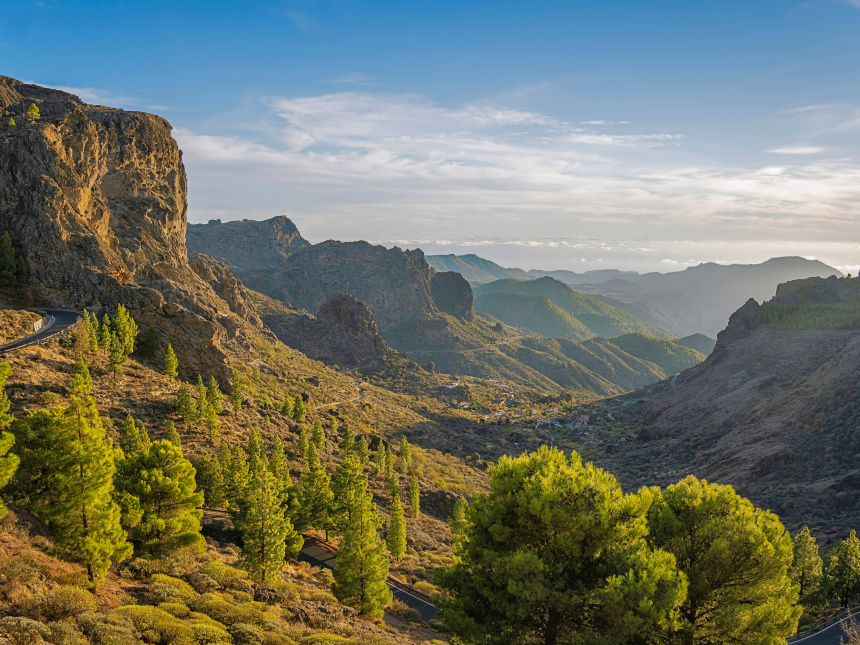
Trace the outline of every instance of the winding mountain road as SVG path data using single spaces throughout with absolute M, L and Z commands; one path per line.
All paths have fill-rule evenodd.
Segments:
M 804 645 L 840 645 L 847 640 L 843 626 L 852 616 L 856 619 L 858 616 L 858 611 L 850 616 L 847 616 L 840 621 L 810 636 L 791 641 L 789 645 L 796 645 L 801 643 Z
M 2 346 L 0 346 L 0 354 L 37 344 L 64 333 L 77 322 L 78 318 L 82 316 L 81 312 L 65 309 L 49 309 L 44 311 L 49 318 L 49 322 L 41 329 L 35 333 Z

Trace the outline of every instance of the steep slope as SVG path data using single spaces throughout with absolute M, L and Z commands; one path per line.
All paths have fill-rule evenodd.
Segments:
M 639 274 L 632 272 L 605 271 L 576 274 L 569 272 L 548 272 L 578 290 L 598 297 L 615 306 L 620 306 L 608 298 L 626 303 L 622 308 L 635 316 L 640 309 L 644 315 L 642 319 L 654 324 L 664 317 L 666 327 L 678 334 L 703 333 L 713 337 L 721 330 L 729 316 L 748 299 L 765 300 L 775 292 L 778 284 L 797 279 L 840 275 L 839 271 L 821 262 L 798 257 L 774 258 L 760 264 L 740 265 L 725 265 L 706 263 L 676 272 Z M 529 272 L 533 276 L 543 275 L 547 272 Z
M 486 313 L 510 325 L 522 328 L 543 336 L 569 338 L 576 340 L 584 340 L 594 336 L 593 332 L 570 313 L 555 304 L 548 298 L 544 296 L 499 292 L 492 292 L 481 295 L 476 299 L 475 306 L 478 311 Z
M 706 356 L 712 352 L 717 341 L 702 334 L 694 334 L 682 338 L 675 341 L 677 344 L 694 350 L 700 352 Z
M 835 278 L 802 280 L 780 286 L 777 296 L 761 307 L 752 299 L 733 314 L 710 357 L 697 368 L 684 372 L 673 385 L 664 381 L 632 395 L 641 403 L 627 407 L 647 429 L 639 437 L 647 439 L 602 460 L 605 465 L 617 467 L 631 487 L 643 483 L 663 484 L 685 472 L 732 485 L 757 503 L 777 511 L 792 530 L 806 523 L 827 534 L 844 533 L 860 521 L 860 468 L 856 459 L 860 452 L 860 397 L 857 390 L 857 366 L 860 361 L 860 280 Z M 799 324 L 785 324 L 803 310 Z
M 705 353 L 689 348 L 681 343 L 650 337 L 643 334 L 635 333 L 606 340 L 608 343 L 630 354 L 642 359 L 656 364 L 668 375 L 685 369 L 706 359 Z
M 231 301 L 238 312 L 245 312 L 241 292 L 222 280 L 221 297 L 190 265 L 185 244 L 186 178 L 180 151 L 165 120 L 151 114 L 87 105 L 74 95 L 0 77 L 0 108 L 5 116 L 13 115 L 18 125 L 14 131 L 6 128 L 0 134 L 0 230 L 8 231 L 19 254 L 24 255 L 30 270 L 30 286 L 18 295 L 24 301 L 111 310 L 120 302 L 129 307 L 142 325 L 154 324 L 177 352 L 183 369 L 225 375 L 227 358 L 221 346 L 243 335 L 247 326 L 259 324 L 259 319 L 242 320 L 227 302 Z M 38 106 L 42 118 L 32 123 L 23 116 L 31 103 Z
M 236 274 L 240 276 L 250 272 L 276 268 L 290 255 L 311 245 L 301 235 L 291 220 L 284 216 L 279 216 L 265 221 L 243 220 L 223 223 L 219 220 L 211 220 L 206 224 L 188 224 L 186 242 L 190 253 L 200 253 L 214 257 L 227 263 Z
M 593 298 L 573 290 L 565 284 L 551 277 L 543 277 L 534 280 L 524 281 L 509 279 L 500 280 L 476 287 L 475 292 L 478 297 L 476 304 L 477 310 L 483 310 L 482 297 L 487 294 L 515 294 L 537 296 L 547 299 L 559 308 L 565 311 L 590 331 L 592 335 L 602 337 L 611 337 L 633 332 L 641 332 L 660 337 L 670 337 L 672 334 L 666 330 L 652 327 L 623 311 Z M 519 310 L 524 305 L 519 298 L 508 298 L 508 302 L 504 304 L 505 296 L 496 295 L 492 301 L 493 315 L 503 321 L 508 323 L 507 317 L 522 317 L 527 314 Z
M 491 261 L 473 254 L 459 255 L 451 254 L 447 255 L 430 255 L 425 257 L 431 267 L 438 271 L 448 271 L 460 273 L 472 285 L 484 284 L 498 279 L 511 278 L 522 280 L 530 279 L 529 275 L 523 270 L 515 268 L 505 268 Z

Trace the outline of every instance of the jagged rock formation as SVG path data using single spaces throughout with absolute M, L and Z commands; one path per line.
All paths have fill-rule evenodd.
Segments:
M 227 357 L 218 346 L 241 331 L 242 323 L 235 317 L 246 311 L 240 288 L 221 279 L 219 289 L 233 307 L 191 268 L 186 249 L 186 178 L 181 152 L 171 134 L 171 125 L 159 116 L 85 104 L 75 95 L 0 77 L 0 111 L 4 115 L 0 136 L 0 230 L 9 231 L 17 251 L 27 259 L 36 300 L 75 307 L 112 308 L 122 301 L 143 326 L 152 322 L 174 346 L 184 370 L 223 373 Z M 39 108 L 42 118 L 30 124 L 24 114 L 32 102 Z M 11 131 L 5 124 L 13 116 L 18 127 Z
M 348 293 L 334 296 L 320 307 L 316 317 L 304 314 L 282 314 L 266 316 L 262 319 L 281 341 L 314 359 L 343 368 L 358 368 L 367 374 L 379 368 L 382 357 L 393 352 L 379 335 L 372 312 L 367 305 Z
M 420 250 L 406 251 L 396 248 L 389 249 L 364 242 L 347 242 L 328 241 L 304 249 L 290 256 L 274 272 L 261 272 L 246 274 L 243 279 L 249 287 L 277 299 L 315 312 L 333 296 L 339 293 L 349 293 L 369 306 L 381 331 L 412 319 L 437 311 L 431 292 L 431 270 Z
M 688 472 L 714 481 L 731 484 L 755 502 L 777 512 L 792 530 L 807 524 L 827 537 L 843 535 L 860 521 L 860 432 L 860 394 L 857 375 L 860 362 L 860 316 L 851 312 L 860 310 L 860 279 L 814 278 L 779 285 L 776 297 L 761 306 L 752 299 L 732 315 L 711 356 L 698 367 L 683 372 L 673 383 L 664 381 L 629 396 L 644 402 L 627 408 L 637 412 L 645 440 L 621 447 L 618 454 L 600 460 L 602 465 L 615 469 L 629 486 L 670 483 Z M 847 310 L 851 317 L 839 317 Z M 786 328 L 788 320 L 796 329 Z
M 431 279 L 431 293 L 434 303 L 440 311 L 468 320 L 473 318 L 473 295 L 471 287 L 462 275 L 456 272 L 436 272 Z
M 262 221 L 246 220 L 223 223 L 219 220 L 212 220 L 206 224 L 189 224 L 186 237 L 189 253 L 200 253 L 212 256 L 227 263 L 236 274 L 241 276 L 249 272 L 275 269 L 290 255 L 311 245 L 300 234 L 294 223 L 284 215 Z

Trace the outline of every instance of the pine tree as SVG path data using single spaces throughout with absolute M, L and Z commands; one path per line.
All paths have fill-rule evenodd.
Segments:
M 139 332 L 138 326 L 127 310 L 124 305 L 120 303 L 117 307 L 117 312 L 114 321 L 114 329 L 123 348 L 123 352 L 127 356 L 134 352 L 136 338 Z
M 14 118 L 10 117 L 10 118 L 7 125 L 8 129 L 9 130 L 14 132 L 17 128 L 16 122 L 15 122 Z
M 306 427 L 303 423 L 299 428 L 299 432 L 298 449 L 300 454 L 303 458 L 307 458 L 309 445 L 310 444 Z
M 88 348 L 91 354 L 95 354 L 98 349 L 98 321 L 95 315 L 90 313 L 85 310 L 84 314 L 85 316 L 85 322 L 87 334 Z
M 335 437 L 338 431 L 338 422 L 336 417 L 332 416 L 329 421 L 328 436 Z
M 363 477 L 357 483 L 349 497 L 353 505 L 352 515 L 354 519 L 345 532 L 339 549 L 334 574 L 335 582 L 331 590 L 340 602 L 358 609 L 363 614 L 378 617 L 382 616 L 384 607 L 392 602 L 392 593 L 386 583 L 389 570 L 389 562 L 386 553 L 386 546 L 379 537 L 377 531 L 381 524 L 381 519 L 370 494 L 366 492 L 367 481 Z
M 79 356 L 75 367 L 75 376 L 79 376 L 81 379 L 81 383 L 84 388 L 86 394 L 91 394 L 92 386 L 92 379 L 87 365 L 82 356 Z
M 835 544 L 829 549 L 827 554 L 826 579 L 827 589 L 838 598 L 841 607 L 847 607 L 860 593 L 860 540 L 856 535 L 856 531 L 852 530 L 849 536 L 841 542 Z
M 374 472 L 375 476 L 380 476 L 384 470 L 385 460 L 385 454 L 384 445 L 381 440 L 377 449 L 374 453 Z
M 393 469 L 394 461 L 393 456 L 390 448 L 386 443 L 384 446 L 384 471 L 386 479 L 389 483 L 391 481 L 394 475 L 394 467 Z
M 132 552 L 120 523 L 120 510 L 111 495 L 115 470 L 113 449 L 108 441 L 92 397 L 86 396 L 84 386 L 76 376 L 68 408 L 52 411 L 53 421 L 48 429 L 49 451 L 45 454 L 46 470 L 48 478 L 45 516 L 53 531 L 56 551 L 66 557 L 84 563 L 91 586 L 98 584 L 113 560 L 122 560 Z
M 345 425 L 343 435 L 339 443 L 339 447 L 344 455 L 348 454 L 354 451 L 355 447 L 355 439 L 353 434 L 348 425 Z
M 209 384 L 206 392 L 207 400 L 210 406 L 219 414 L 223 411 L 223 396 L 214 376 L 211 376 Z
M 170 442 L 181 449 L 182 447 L 181 438 L 172 420 L 168 420 L 166 426 L 166 432 L 165 436 L 166 440 Z
M 406 552 L 406 523 L 400 495 L 399 492 L 393 499 L 391 514 L 391 520 L 386 539 L 387 546 L 392 558 L 396 561 L 400 560 Z
M 283 402 L 280 409 L 281 413 L 288 417 L 292 417 L 293 412 L 294 400 L 292 396 L 287 393 L 284 398 Z
M 39 108 L 34 104 L 36 103 L 31 103 L 27 110 L 27 117 L 31 124 L 40 119 L 40 112 Z
M 463 496 L 459 496 L 455 503 L 452 517 L 448 518 L 448 523 L 451 534 L 452 551 L 456 560 L 459 555 L 463 553 L 465 541 L 470 527 L 467 513 L 469 506 L 467 501 Z
M 417 518 L 420 514 L 420 492 L 419 483 L 417 478 L 414 474 L 410 481 L 408 492 L 408 498 L 411 516 Z
M 231 402 L 234 412 L 234 413 L 239 413 L 242 409 L 243 390 L 240 376 L 234 368 L 232 375 L 231 388 Z
M 347 529 L 352 519 L 350 514 L 354 509 L 354 504 L 349 497 L 359 484 L 360 479 L 367 480 L 356 455 L 347 453 L 341 461 L 331 481 L 332 499 L 330 514 L 330 524 L 335 533 L 342 536 Z
M 388 482 L 388 495 L 393 504 L 395 498 L 401 497 L 401 490 L 399 478 L 398 474 L 392 470 Z
M 329 513 L 333 498 L 330 486 L 330 478 L 319 458 L 315 445 L 311 443 L 308 450 L 304 471 L 299 478 L 298 485 L 298 495 L 302 515 L 306 523 L 314 528 L 328 532 L 330 525 Z
M 224 469 L 225 489 L 225 494 L 232 509 L 240 508 L 242 500 L 243 500 L 251 478 L 248 462 L 247 455 L 241 445 L 236 444 L 230 453 L 228 462 L 228 467 Z M 224 466 L 224 462 L 222 460 L 222 470 Z
M 140 439 L 141 450 L 148 450 L 152 443 L 145 426 L 143 423 L 138 423 L 138 432 Z
M 10 452 L 15 442 L 15 437 L 12 433 L 3 431 L 14 421 L 13 417 L 9 414 L 10 402 L 5 392 L 5 383 L 12 372 L 10 366 L 6 363 L 0 363 L 0 490 L 6 485 L 15 473 L 18 467 L 20 460 L 18 456 Z M 0 520 L 7 514 L 7 509 L 0 499 Z
M 221 509 L 227 507 L 227 499 L 225 495 L 225 483 L 221 463 L 217 456 L 205 455 L 198 460 L 196 467 L 196 478 L 198 489 L 204 493 L 205 504 L 210 508 Z
M 314 424 L 311 437 L 311 441 L 316 447 L 319 453 L 325 450 L 326 442 L 326 436 L 322 425 L 318 419 Z
M 368 464 L 370 451 L 366 437 L 363 434 L 359 439 L 357 443 L 356 453 L 359 459 L 360 463 L 363 469 Z
M 285 448 L 280 436 L 276 436 L 270 447 L 267 464 L 270 471 L 279 483 L 282 489 L 292 484 L 290 477 Z
M 251 473 L 258 473 L 266 461 L 262 436 L 259 429 L 254 427 L 249 436 L 246 452 L 248 457 L 248 465 Z
M 178 376 L 178 360 L 170 343 L 168 343 L 165 353 L 163 361 L 164 368 L 163 373 L 172 380 Z
M 306 409 L 305 403 L 301 395 L 297 395 L 294 400 L 293 413 L 292 418 L 298 422 L 302 422 L 305 418 L 307 410 Z
M 130 414 L 126 416 L 121 429 L 119 441 L 120 447 L 123 451 L 126 457 L 131 457 L 139 453 L 143 448 L 142 442 L 138 428 L 133 418 Z
M 207 409 L 210 408 L 207 397 L 207 390 L 201 375 L 198 374 L 198 379 L 196 388 L 197 392 L 195 410 L 196 418 L 199 420 L 205 421 L 207 417 Z
M 221 427 L 220 421 L 216 412 L 215 409 L 207 405 L 205 411 L 205 423 L 209 438 L 213 443 L 218 436 L 219 436 Z
M 398 458 L 398 469 L 400 473 L 405 474 L 408 472 L 412 462 L 411 449 L 410 445 L 405 435 L 401 436 Z
M 245 502 L 247 509 L 237 527 L 242 534 L 243 544 L 243 566 L 250 574 L 252 580 L 263 583 L 279 578 L 285 560 L 287 541 L 295 542 L 296 534 L 290 521 L 286 516 L 277 482 L 262 462 L 260 468 L 254 475 Z
M 793 547 L 793 561 L 789 573 L 792 580 L 799 587 L 799 600 L 805 607 L 814 603 L 822 578 L 823 563 L 819 553 L 819 548 L 815 538 L 811 536 L 808 527 L 804 527 L 794 538 Z
M 166 553 L 180 548 L 189 547 L 196 551 L 202 551 L 204 541 L 200 533 L 202 512 L 196 509 L 204 502 L 204 493 L 197 492 L 196 471 L 190 462 L 183 456 L 181 448 L 168 441 L 154 441 L 148 449 L 122 462 L 118 488 L 137 499 L 143 512 L 142 520 L 132 529 L 130 537 L 139 549 L 154 553 Z
M 109 366 L 109 370 L 113 375 L 115 380 L 117 374 L 121 371 L 122 367 L 126 360 L 127 356 L 124 351 L 124 346 L 117 335 L 111 332 L 110 337 Z
M 188 427 L 194 419 L 195 413 L 194 406 L 186 385 L 183 383 L 177 392 L 174 404 L 174 408 L 178 412 L 185 422 Z
M 107 313 L 105 313 L 102 318 L 99 337 L 99 344 L 105 353 L 109 354 L 111 347 L 111 324 L 110 319 Z

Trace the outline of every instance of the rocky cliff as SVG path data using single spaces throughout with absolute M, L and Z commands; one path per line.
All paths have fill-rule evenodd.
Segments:
M 0 76 L 0 111 L 3 115 L 0 137 L 0 230 L 9 231 L 17 251 L 25 256 L 30 270 L 32 298 L 40 302 L 110 310 L 122 301 L 143 326 L 152 322 L 175 347 L 183 369 L 215 373 L 224 371 L 226 357 L 218 345 L 240 333 L 244 323 L 238 318 L 246 311 L 240 289 L 221 280 L 220 295 L 190 265 L 186 247 L 186 178 L 181 152 L 171 134 L 171 125 L 159 116 L 85 104 L 77 96 Z M 32 103 L 38 107 L 42 118 L 29 123 L 24 114 Z M 6 126 L 11 116 L 17 124 L 14 129 Z
M 344 368 L 358 368 L 365 373 L 371 373 L 379 367 L 384 356 L 394 353 L 379 334 L 370 308 L 350 294 L 337 294 L 321 306 L 315 317 L 305 314 L 281 314 L 264 316 L 263 320 L 281 341 L 313 359 Z
M 732 315 L 711 356 L 699 366 L 629 397 L 642 403 L 629 406 L 644 427 L 639 441 L 625 446 L 601 463 L 622 472 L 627 485 L 666 484 L 689 472 L 716 482 L 731 484 L 758 504 L 776 511 L 793 530 L 807 524 L 826 536 L 842 535 L 860 522 L 860 431 L 860 391 L 857 387 L 860 361 L 860 279 L 814 278 L 780 285 L 776 297 L 761 306 L 752 299 Z
M 245 220 L 222 223 L 220 220 L 212 220 L 206 224 L 188 224 L 186 241 L 190 253 L 201 253 L 212 256 L 228 264 L 233 272 L 240 276 L 249 272 L 275 269 L 290 255 L 311 245 L 300 234 L 293 222 L 284 215 L 263 221 Z

